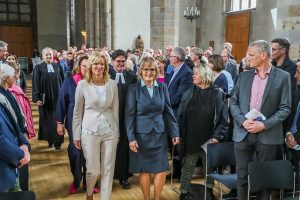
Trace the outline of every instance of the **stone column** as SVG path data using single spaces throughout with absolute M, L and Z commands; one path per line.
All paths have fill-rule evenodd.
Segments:
M 167 46 L 168 45 L 178 46 L 179 42 L 179 0 L 165 0 L 165 6 L 164 4 L 165 9 L 164 28 L 164 38 L 163 47 Z
M 86 23 L 87 41 L 87 47 L 94 47 L 95 44 L 94 43 L 95 40 L 94 35 L 94 22 L 95 24 L 94 17 L 95 19 L 94 10 L 94 1 L 92 0 L 88 1 L 84 1 L 86 2 Z

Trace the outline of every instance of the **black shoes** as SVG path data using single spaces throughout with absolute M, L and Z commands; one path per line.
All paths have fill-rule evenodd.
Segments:
M 130 189 L 131 187 L 130 182 L 129 184 L 128 180 L 119 180 L 119 184 L 122 185 L 123 188 L 126 189 Z

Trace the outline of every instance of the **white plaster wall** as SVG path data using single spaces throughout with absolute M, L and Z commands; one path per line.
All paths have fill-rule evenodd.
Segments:
M 113 5 L 113 20 L 112 24 L 113 28 L 113 48 L 120 48 L 124 50 L 128 48 L 135 48 L 135 41 L 138 35 L 142 35 L 141 36 L 144 42 L 144 50 L 150 47 L 150 0 L 132 0 L 128 1 L 118 0 L 114 0 Z
M 195 44 L 196 34 L 196 21 L 199 20 L 200 20 L 200 18 L 192 20 L 192 23 L 191 21 L 186 19 L 183 15 L 184 9 L 185 11 L 187 7 L 190 7 L 190 1 L 185 0 L 181 0 L 179 6 L 179 46 L 183 47 L 190 46 Z M 192 4 L 192 5 L 194 8 L 196 4 Z
M 37 8 L 37 17 L 38 39 L 38 45 L 40 49 L 41 49 L 47 46 L 56 49 L 67 49 L 67 18 L 66 1 L 58 0 L 52 0 L 50 1 L 46 0 L 36 0 Z

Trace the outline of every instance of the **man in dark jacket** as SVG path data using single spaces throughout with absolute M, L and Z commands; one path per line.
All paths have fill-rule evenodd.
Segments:
M 291 124 L 295 114 L 296 109 L 297 109 L 295 100 L 297 96 L 298 91 L 295 76 L 297 66 L 289 57 L 290 43 L 288 39 L 282 38 L 276 38 L 271 41 L 272 51 L 272 65 L 285 71 L 289 73 L 290 75 L 291 84 L 292 104 L 291 113 L 288 118 L 284 121 L 283 125 L 283 129 L 284 133 L 287 133 L 289 129 L 290 129 L 292 124 Z

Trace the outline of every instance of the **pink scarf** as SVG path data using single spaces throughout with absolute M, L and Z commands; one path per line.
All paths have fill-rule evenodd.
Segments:
M 73 78 L 75 82 L 77 86 L 78 84 L 78 82 L 83 79 L 82 75 L 80 74 L 75 74 L 74 73 Z

